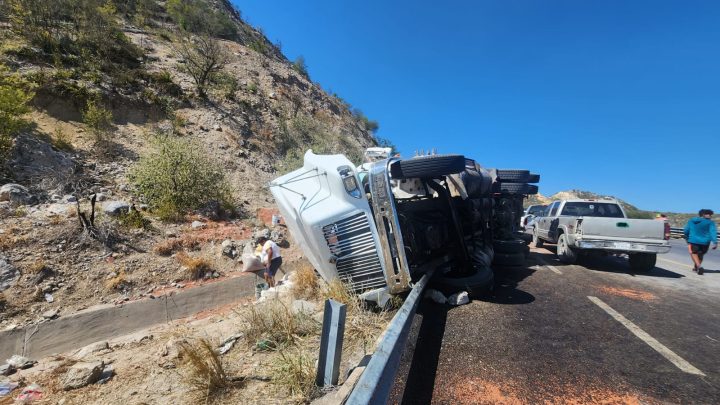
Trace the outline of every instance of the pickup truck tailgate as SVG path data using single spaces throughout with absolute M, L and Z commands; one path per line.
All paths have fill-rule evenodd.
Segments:
M 655 241 L 656 243 L 664 240 L 665 226 L 664 222 L 651 220 L 639 219 L 615 218 L 593 217 L 579 217 L 581 221 L 579 227 L 584 238 L 587 237 L 597 236 L 603 239 L 630 240 L 641 240 L 646 239 L 650 242 Z

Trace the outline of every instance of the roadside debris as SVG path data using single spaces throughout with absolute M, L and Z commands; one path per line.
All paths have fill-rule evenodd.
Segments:
M 232 349 L 232 348 L 235 344 L 243 335 L 242 333 L 238 333 L 231 336 L 226 339 L 220 344 L 219 349 L 219 355 L 223 355 Z
M 432 289 L 428 289 L 425 293 L 425 298 L 431 299 L 433 301 L 439 304 L 446 304 L 447 300 L 445 296 L 440 292 L 436 290 Z
M 7 395 L 15 389 L 18 385 L 18 384 L 13 382 L 7 381 L 4 381 L 0 382 L 0 397 L 2 397 Z
M 31 360 L 26 357 L 19 355 L 14 355 L 10 357 L 12 358 L 6 360 L 7 364 L 11 365 L 17 369 L 26 369 L 34 366 L 38 362 Z
M 33 401 L 42 399 L 43 394 L 43 390 L 37 383 L 32 383 L 24 388 L 16 399 L 16 403 L 25 404 L 32 403 Z
M 447 300 L 449 305 L 456 306 L 464 305 L 469 303 L 470 302 L 468 293 L 466 291 L 462 291 L 462 292 L 451 295 Z
M 428 289 L 425 293 L 425 298 L 430 299 L 435 302 L 439 304 L 446 304 L 454 306 L 458 306 L 470 303 L 468 292 L 464 291 L 454 294 L 448 297 L 446 297 L 439 291 L 432 289 Z

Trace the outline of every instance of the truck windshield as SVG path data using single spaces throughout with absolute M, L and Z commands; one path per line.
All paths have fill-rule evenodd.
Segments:
M 617 204 L 609 203 L 583 202 L 567 202 L 563 208 L 561 215 L 566 216 L 585 216 L 600 217 L 623 218 L 623 214 L 620 208 Z

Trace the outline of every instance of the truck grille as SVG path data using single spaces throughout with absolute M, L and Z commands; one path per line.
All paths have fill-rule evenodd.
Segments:
M 385 278 L 368 220 L 365 214 L 361 212 L 352 216 L 323 227 L 324 235 L 329 247 L 331 254 L 337 258 L 336 265 L 339 278 L 344 282 L 350 285 L 353 291 L 357 292 L 386 286 Z

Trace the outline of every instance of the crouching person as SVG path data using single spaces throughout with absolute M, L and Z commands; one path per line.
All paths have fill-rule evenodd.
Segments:
M 262 252 L 261 259 L 265 267 L 264 277 L 269 287 L 275 287 L 275 276 L 282 263 L 282 259 L 279 246 L 273 241 L 265 237 L 260 237 L 257 242 L 262 245 Z

